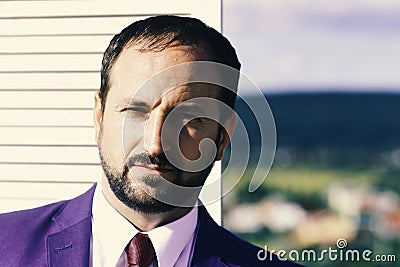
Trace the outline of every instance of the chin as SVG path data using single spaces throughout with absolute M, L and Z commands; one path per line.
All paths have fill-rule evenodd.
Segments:
M 140 202 L 146 202 L 150 203 L 153 202 L 161 197 L 166 193 L 159 189 L 161 188 L 156 188 L 146 185 L 142 185 L 138 186 L 135 186 L 132 191 L 130 198 Z
M 150 195 L 142 189 L 137 189 L 139 190 L 134 190 L 134 193 L 127 198 L 123 203 L 129 207 L 130 208 L 136 211 L 147 214 L 156 214 L 171 211 L 177 208 L 177 207 L 160 201 Z
M 139 186 L 138 182 L 131 183 L 121 180 L 109 180 L 109 184 L 111 189 L 116 197 L 126 206 L 136 211 L 146 214 L 156 214 L 171 211 L 177 207 L 158 200 L 157 199 L 162 199 L 161 196 L 166 194 L 159 187 L 155 187 L 147 184 L 141 181 Z

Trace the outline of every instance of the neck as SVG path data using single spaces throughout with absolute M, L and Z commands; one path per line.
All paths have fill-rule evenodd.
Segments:
M 188 213 L 193 207 L 177 207 L 169 211 L 151 214 L 135 210 L 130 208 L 121 202 L 114 194 L 108 184 L 107 179 L 103 177 L 102 192 L 105 198 L 110 205 L 116 210 L 126 219 L 140 231 L 147 232 L 157 227 L 167 224 L 176 220 L 182 217 Z

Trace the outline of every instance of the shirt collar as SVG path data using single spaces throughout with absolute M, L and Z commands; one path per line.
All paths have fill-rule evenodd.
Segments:
M 105 261 L 116 264 L 129 241 L 140 231 L 136 228 L 108 203 L 101 191 L 101 185 L 96 186 L 93 202 L 93 231 L 101 247 L 103 257 Z M 195 231 L 198 218 L 197 202 L 195 207 L 184 216 L 177 220 L 170 223 L 154 229 L 148 232 L 143 232 L 149 236 L 153 244 L 158 260 L 158 266 L 173 266 L 176 262 L 185 247 L 191 239 Z
M 101 257 L 104 264 L 104 266 L 115 266 L 129 241 L 139 232 L 137 229 L 108 203 L 101 191 L 101 184 L 99 184 L 95 190 L 93 201 L 92 216 L 93 223 L 92 223 L 94 239 L 98 245 L 99 251 L 99 255 L 93 255 L 93 258 L 97 257 Z
M 198 215 L 197 206 L 197 202 L 193 209 L 184 216 L 177 220 L 165 225 L 156 228 L 152 230 L 147 233 L 149 236 L 152 242 L 156 252 L 159 266 L 174 266 L 180 255 L 190 240 L 195 231 L 197 223 Z

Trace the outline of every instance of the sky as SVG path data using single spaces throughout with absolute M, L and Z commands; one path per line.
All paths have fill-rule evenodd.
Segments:
M 298 91 L 396 91 L 400 92 L 400 0 L 336 0 L 332 1 L 310 0 L 223 0 L 223 32 L 233 44 L 237 51 L 242 65 L 242 72 L 257 84 L 264 92 L 275 93 Z M 256 89 L 241 88 L 243 94 Z

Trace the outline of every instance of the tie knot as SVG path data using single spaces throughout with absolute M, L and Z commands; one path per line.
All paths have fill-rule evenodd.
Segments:
M 147 234 L 137 233 L 131 241 L 126 248 L 126 250 L 129 266 L 144 267 L 148 267 L 156 258 L 156 254 L 152 243 L 150 239 Z

